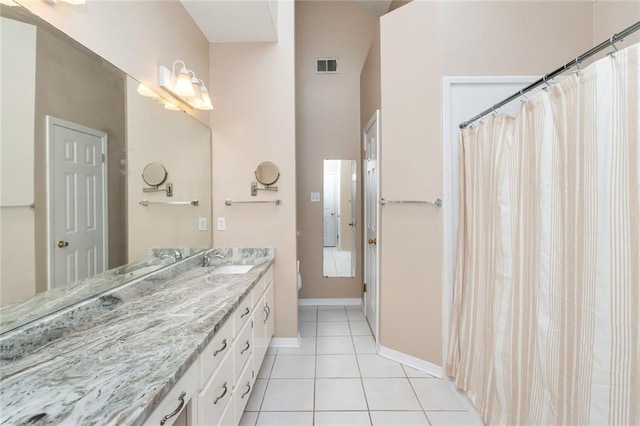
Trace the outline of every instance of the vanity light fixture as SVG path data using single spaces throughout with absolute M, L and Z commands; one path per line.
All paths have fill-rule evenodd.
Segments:
M 203 80 L 197 78 L 194 72 L 188 69 L 183 61 L 179 60 L 174 62 L 171 70 L 161 64 L 158 70 L 158 85 L 172 94 L 177 99 L 194 108 L 202 110 L 209 110 L 213 109 L 208 90 L 204 84 Z M 181 65 L 180 69 L 176 75 L 176 65 Z

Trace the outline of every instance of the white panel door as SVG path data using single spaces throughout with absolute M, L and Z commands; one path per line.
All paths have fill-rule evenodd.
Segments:
M 49 117 L 50 181 L 49 188 L 51 235 L 50 245 L 51 287 L 59 287 L 84 278 L 103 272 L 107 269 L 105 194 L 106 190 L 104 158 L 107 134 Z
M 365 315 L 376 339 L 378 339 L 378 310 L 379 276 L 378 272 L 379 258 L 378 242 L 379 238 L 379 179 L 378 162 L 380 128 L 380 113 L 378 109 L 364 130 L 363 140 L 365 155 L 363 163 L 364 181 L 364 235 L 365 259 L 364 280 L 366 287 L 364 295 Z

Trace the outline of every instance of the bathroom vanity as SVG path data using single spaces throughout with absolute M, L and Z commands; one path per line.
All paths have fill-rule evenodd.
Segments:
M 203 267 L 203 254 L 198 254 L 75 305 L 0 335 L 0 424 L 86 424 L 169 425 L 173 424 L 234 425 L 239 422 L 273 334 L 274 316 L 273 249 L 235 249 L 214 249 L 210 266 Z

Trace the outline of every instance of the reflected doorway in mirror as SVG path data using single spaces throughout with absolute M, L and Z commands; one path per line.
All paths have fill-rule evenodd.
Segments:
M 324 159 L 323 176 L 323 277 L 355 277 L 356 262 L 357 188 L 357 169 L 356 160 Z

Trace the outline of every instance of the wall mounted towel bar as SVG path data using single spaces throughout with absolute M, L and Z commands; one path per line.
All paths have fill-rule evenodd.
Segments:
M 233 204 L 271 204 L 280 205 L 282 204 L 282 200 L 278 199 L 269 201 L 235 201 L 228 199 L 225 200 L 225 204 L 226 206 L 230 206 Z
M 153 204 L 160 205 L 164 204 L 165 205 L 189 205 L 194 206 L 194 207 L 199 205 L 199 200 L 185 201 L 153 201 L 143 200 L 139 202 L 139 204 L 145 207 L 146 207 Z
M 380 203 L 381 205 L 392 204 L 426 204 L 433 205 L 439 207 L 443 206 L 442 205 L 442 199 L 437 199 L 433 201 L 406 200 L 386 200 L 383 198 L 381 198 Z
M 30 203 L 32 204 L 16 205 L 0 205 L 0 208 L 24 208 L 35 209 L 35 203 Z

